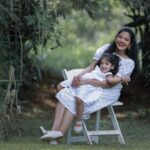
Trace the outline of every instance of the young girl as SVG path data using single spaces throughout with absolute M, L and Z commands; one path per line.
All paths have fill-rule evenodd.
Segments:
M 77 119 L 76 123 L 74 127 L 74 131 L 79 134 L 82 130 L 82 121 L 83 115 L 84 105 L 89 105 L 91 102 L 91 104 L 100 97 L 100 93 L 104 92 L 103 91 L 101 87 L 97 87 L 93 85 L 87 84 L 86 84 L 76 88 L 69 87 L 72 89 L 72 93 L 73 93 L 76 99 L 76 103 Z M 106 80 L 110 80 L 118 71 L 119 65 L 119 57 L 115 54 L 113 55 L 108 53 L 104 53 L 100 60 L 97 63 L 94 70 L 92 72 L 84 74 L 81 79 L 81 82 L 88 79 L 93 79 L 102 81 Z

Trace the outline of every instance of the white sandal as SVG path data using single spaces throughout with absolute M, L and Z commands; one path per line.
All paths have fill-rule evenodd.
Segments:
M 74 127 L 74 132 L 77 133 L 81 133 L 83 129 L 82 122 L 80 121 L 81 122 L 77 121 Z
M 63 133 L 60 131 L 50 131 L 46 134 L 43 135 L 43 137 L 42 135 L 40 139 L 43 141 L 50 141 L 50 140 L 59 138 L 63 136 Z

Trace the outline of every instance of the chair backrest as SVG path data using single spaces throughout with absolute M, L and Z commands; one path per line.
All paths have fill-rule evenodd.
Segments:
M 83 69 L 75 69 L 69 70 L 63 69 L 62 71 L 63 77 L 65 80 L 70 79 L 71 79 L 75 76 L 79 74 Z

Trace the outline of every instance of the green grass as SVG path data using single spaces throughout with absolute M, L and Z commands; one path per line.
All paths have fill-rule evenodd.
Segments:
M 40 139 L 39 126 L 42 125 L 47 128 L 51 126 L 51 122 L 47 119 L 48 117 L 46 114 L 45 117 L 38 116 L 32 117 L 24 117 L 20 120 L 18 125 L 20 129 L 21 133 L 20 137 L 16 136 L 12 137 L 9 141 L 0 143 L 0 150 L 92 150 L 90 149 L 97 150 L 148 150 L 150 146 L 150 124 L 148 119 L 139 119 L 130 117 L 122 118 L 124 119 L 119 119 L 120 126 L 122 130 L 123 135 L 125 139 L 126 144 L 124 145 L 119 144 L 117 138 L 114 136 L 104 136 L 100 137 L 100 141 L 99 144 L 89 145 L 85 143 L 76 143 L 69 145 L 66 144 L 66 137 L 63 138 L 61 144 L 59 145 L 50 145 L 46 143 L 40 141 Z M 109 124 L 109 119 L 107 118 L 102 121 L 102 124 L 103 122 L 102 128 L 111 127 Z M 89 120 L 88 122 L 89 128 L 92 124 L 94 120 Z

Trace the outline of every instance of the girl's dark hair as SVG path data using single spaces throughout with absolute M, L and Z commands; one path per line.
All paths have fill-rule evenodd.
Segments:
M 118 71 L 119 67 L 119 63 L 120 59 L 116 54 L 104 53 L 97 63 L 96 65 L 100 66 L 101 60 L 104 59 L 105 59 L 113 65 L 114 65 L 114 69 L 112 69 L 110 70 L 114 76 Z
M 120 29 L 116 35 L 115 39 L 116 39 L 118 35 L 122 32 L 128 32 L 130 34 L 131 40 L 131 45 L 130 49 L 127 49 L 126 52 L 127 55 L 136 62 L 137 60 L 137 55 L 138 49 L 136 40 L 135 35 L 131 28 L 129 27 L 122 27 L 124 28 Z M 115 40 L 114 40 L 105 52 L 112 53 L 114 53 L 116 48 L 116 45 Z

